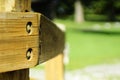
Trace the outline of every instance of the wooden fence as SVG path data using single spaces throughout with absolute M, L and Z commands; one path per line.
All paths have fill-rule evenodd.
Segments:
M 64 32 L 59 28 L 52 22 L 40 13 L 35 13 L 31 12 L 31 1 L 29 0 L 0 0 L 0 80 L 30 80 L 29 75 L 29 68 L 33 67 L 37 65 L 47 61 L 46 66 L 46 80 L 63 80 L 64 78 L 63 74 L 64 72 L 63 62 L 63 58 L 64 40 Z

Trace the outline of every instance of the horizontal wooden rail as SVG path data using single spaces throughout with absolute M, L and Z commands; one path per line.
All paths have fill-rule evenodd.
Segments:
M 38 64 L 46 61 L 58 55 L 58 53 L 62 53 L 62 52 L 64 48 L 64 32 L 54 24 L 48 19 L 41 14 L 37 13 L 27 12 L 26 13 L 20 12 L 1 12 L 0 15 L 0 72 L 4 72 L 16 70 L 22 69 L 29 68 L 33 67 Z

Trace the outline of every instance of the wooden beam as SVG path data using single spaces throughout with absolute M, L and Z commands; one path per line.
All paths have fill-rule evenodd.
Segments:
M 0 12 L 29 12 L 31 9 L 31 0 L 0 0 Z
M 0 72 L 12 71 L 15 70 L 28 68 L 33 67 L 38 64 L 39 42 L 39 25 L 40 23 L 38 17 L 41 16 L 37 13 L 26 13 L 17 12 L 13 13 L 0 13 L 0 65 Z
M 45 75 L 46 79 L 47 80 L 64 80 L 64 65 L 63 61 L 64 53 L 63 55 L 64 43 L 65 38 L 64 40 L 65 37 L 64 34 L 65 28 L 64 30 L 64 26 L 58 25 L 58 28 L 59 26 L 62 30 L 63 32 L 62 36 L 57 40 L 61 40 L 57 43 L 59 45 L 55 47 L 58 47 L 59 46 L 58 50 L 59 49 L 58 51 L 61 50 L 61 54 L 58 54 L 58 56 L 56 56 L 52 59 L 46 62 L 45 67 L 45 71 L 46 77 Z M 59 33 L 58 35 L 60 35 Z
M 52 59 L 46 62 L 45 67 L 46 80 L 64 80 L 64 71 L 63 58 L 63 54 L 59 54 L 59 55 Z
M 18 70 L 4 73 L 0 73 L 0 80 L 29 80 L 29 69 L 24 69 L 22 70 Z
M 52 58 L 63 52 L 64 46 L 64 32 L 59 28 L 55 25 L 48 19 L 44 16 L 40 14 L 36 13 L 31 13 L 29 12 L 25 13 L 15 12 L 9 13 L 11 12 L 3 13 L 4 12 L 0 13 L 0 35 L 1 33 L 0 40 L 0 65 L 0 72 L 12 71 L 15 70 L 29 68 L 36 66 L 36 65 L 51 59 Z M 39 26 L 40 24 L 40 28 Z
M 18 77 L 22 76 L 25 78 L 19 79 L 22 80 L 29 80 L 28 76 L 29 76 L 28 72 L 26 72 L 30 70 L 24 68 L 29 68 L 34 66 L 38 64 L 36 63 L 41 63 L 47 61 L 63 52 L 64 46 L 64 31 L 63 31 L 52 22 L 44 16 L 40 14 L 38 14 L 28 13 L 29 10 L 30 12 L 30 0 L 4 0 L 0 0 L 0 28 L 0 65 L 0 76 L 1 76 L 0 80 L 7 80 L 7 79 L 3 77 L 8 77 L 8 80 L 19 80 L 15 78 Z M 14 77 L 12 76 L 16 73 L 18 73 L 16 77 Z M 21 72 L 25 73 L 26 74 L 21 74 Z M 9 72 L 8 74 L 8 71 L 13 71 L 13 72 Z M 19 70 L 17 69 L 22 69 L 24 70 Z M 12 70 L 17 70 L 19 71 L 14 71 Z M 7 73 L 2 73 L 2 72 L 6 72 Z M 23 12 L 27 12 L 27 13 L 23 13 Z M 23 76 L 26 75 L 26 77 Z M 9 2 L 11 1 L 11 3 Z M 4 13 L 5 12 L 7 13 Z M 27 79 L 26 78 L 27 76 Z
M 12 72 L 0 73 L 0 80 L 29 80 L 29 69 L 23 69 L 24 70 L 12 71 Z M 16 0 L 0 0 L 0 12 L 12 12 L 12 11 L 16 11 L 17 9 L 21 11 L 23 11 L 23 8 L 19 8 L 19 9 L 15 5 L 20 5 L 20 4 L 15 3 L 16 2 Z M 27 10 L 29 10 L 30 7 L 27 7 L 28 9 Z M 6 69 L 10 66 L 6 66 Z M 31 4 L 31 2 L 29 2 L 28 4 Z M 28 1 L 28 0 L 24 0 L 24 1 Z M 21 0 L 18 0 L 18 1 L 21 1 Z M 23 4 L 24 6 L 25 4 Z M 5 29 L 4 27 L 3 29 Z M 9 47 L 11 47 L 10 45 Z M 4 51 L 5 52 L 5 50 Z M 22 3 L 21 3 L 22 4 Z M 26 9 L 25 10 L 26 10 Z M 0 36 L 1 36 L 1 35 Z M 4 43 L 4 42 L 3 42 Z M 1 45 L 1 44 L 0 45 Z M 16 44 L 17 45 L 17 44 Z M 14 52 L 13 53 L 14 53 Z M 22 66 L 22 65 L 21 65 Z
M 31 11 L 31 0 L 15 0 L 16 5 L 15 3 L 15 9 L 12 11 L 19 12 L 27 12 Z M 19 4 L 19 5 L 18 6 L 18 4 Z
M 45 62 L 46 61 L 56 56 L 61 53 L 63 53 L 64 48 L 65 38 L 64 31 L 63 31 L 52 22 L 47 18 L 45 16 L 41 15 L 40 22 L 40 33 L 41 41 L 40 39 L 41 43 L 41 46 L 40 44 L 41 50 L 40 49 L 41 52 L 39 58 L 39 63 Z

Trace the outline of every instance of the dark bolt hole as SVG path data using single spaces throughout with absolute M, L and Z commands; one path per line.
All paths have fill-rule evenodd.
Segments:
M 27 10 L 25 10 L 25 12 L 30 12 Z
M 26 31 L 29 33 L 31 33 L 32 22 L 27 22 L 26 27 Z
M 29 48 L 26 53 L 26 56 L 27 60 L 30 60 L 32 56 L 32 48 Z

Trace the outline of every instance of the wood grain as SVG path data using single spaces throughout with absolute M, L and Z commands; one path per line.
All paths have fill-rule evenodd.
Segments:
M 29 69 L 24 69 L 22 70 L 18 70 L 9 72 L 3 73 L 0 74 L 0 80 L 30 80 L 29 77 Z
M 31 9 L 31 0 L 0 0 L 0 12 L 29 12 Z
M 39 32 L 39 24 L 40 26 L 39 19 L 39 14 L 35 13 L 23 13 L 17 12 L 15 13 L 0 13 L 0 65 L 0 72 L 3 72 L 16 70 L 28 68 L 33 67 L 38 64 L 39 42 L 39 37 L 40 39 Z M 26 29 L 26 26 L 28 22 L 32 23 L 31 30 L 30 28 L 31 32 L 32 33 L 28 33 Z M 28 49 L 32 49 L 32 52 L 30 54 L 31 56 L 29 60 L 27 58 L 27 51 Z
M 20 70 L 3 73 L 0 73 L 0 80 L 29 80 L 29 69 L 22 69 L 24 70 Z M 17 3 L 16 4 L 16 0 L 0 0 L 0 12 L 12 12 L 18 10 L 22 11 L 23 10 L 25 12 L 23 9 L 25 8 L 20 8 L 23 6 L 19 7 L 16 7 L 17 4 L 18 6 L 21 5 Z M 30 0 L 29 1 L 27 4 L 31 4 Z M 24 6 L 26 4 L 22 3 L 20 3 Z M 28 10 L 32 7 L 28 6 L 30 7 L 26 7 L 28 8 Z M 17 0 L 17 1 L 21 1 L 22 0 Z M 3 29 L 5 29 L 4 26 Z M 29 0 L 24 0 L 27 1 Z M 27 10 L 26 8 L 24 9 Z M 4 23 L 3 21 L 2 23 Z M 8 65 L 7 67 L 9 67 Z M 7 26 L 7 23 L 6 24 Z M 5 50 L 4 51 L 5 53 Z
M 58 54 L 63 53 L 65 40 L 65 33 L 52 22 L 47 18 L 45 16 L 41 15 L 40 18 L 40 28 L 41 42 L 41 46 L 40 44 L 41 50 L 40 49 L 41 53 L 39 57 L 39 63 L 41 63 L 51 59 L 52 58 L 53 58 L 58 55 Z
M 31 13 L 29 12 L 25 13 L 17 12 L 5 13 L 1 12 L 0 15 L 0 65 L 0 72 L 12 71 L 15 70 L 29 68 L 36 66 L 39 62 L 39 64 L 51 59 L 52 58 L 63 52 L 64 46 L 64 38 L 65 40 L 64 32 L 61 30 L 54 24 L 48 19 L 44 16 L 40 14 L 36 13 Z M 30 60 L 27 60 L 26 55 L 27 55 L 26 53 L 29 48 L 32 49 L 32 54 Z M 33 25 L 30 28 L 31 32 L 29 34 L 26 29 L 27 29 L 26 26 L 29 22 L 30 23 Z M 10 66 L 7 68 L 5 67 Z
M 30 11 L 30 0 L 0 0 L 0 40 L 0 72 L 12 71 L 15 70 L 29 68 L 34 66 L 38 63 L 41 63 L 51 59 L 52 58 L 56 56 L 63 51 L 64 47 L 64 32 L 61 30 L 52 22 L 44 16 L 40 14 L 35 13 L 37 14 L 26 12 L 28 13 L 24 13 L 22 12 L 29 11 Z M 29 35 L 26 30 L 26 25 L 28 22 L 32 22 L 32 31 Z M 26 59 L 26 51 L 30 48 L 32 48 L 32 58 L 29 60 Z M 5 68 L 8 66 L 9 66 L 9 68 Z M 16 13 L 13 13 L 14 12 Z
M 63 58 L 63 54 L 59 54 L 59 55 L 50 60 L 46 62 L 45 67 L 45 74 L 46 72 L 45 76 L 46 74 L 46 80 L 64 80 L 64 71 Z

